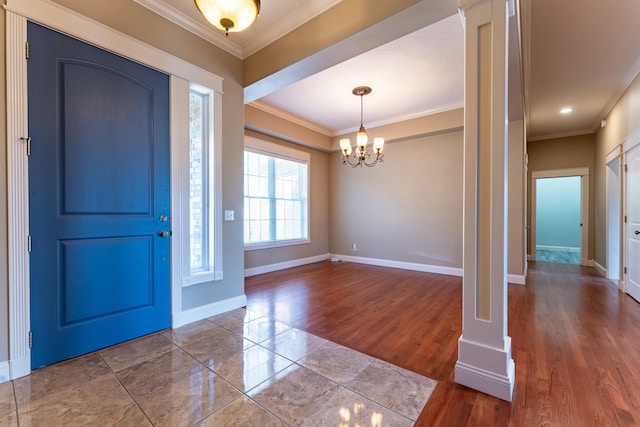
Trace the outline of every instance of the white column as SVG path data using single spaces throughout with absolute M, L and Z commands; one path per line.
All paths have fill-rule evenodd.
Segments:
M 465 112 L 464 135 L 464 204 L 463 261 L 463 331 L 458 344 L 458 359 L 455 369 L 455 382 L 511 402 L 515 375 L 515 366 L 511 356 L 511 340 L 507 333 L 507 134 L 507 18 L 507 0 L 461 0 L 461 6 L 465 28 Z

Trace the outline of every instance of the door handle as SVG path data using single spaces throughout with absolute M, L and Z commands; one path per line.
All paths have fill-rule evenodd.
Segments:
M 168 237 L 170 234 L 170 232 L 166 230 L 161 230 L 158 232 L 158 236 L 162 238 Z
M 636 230 L 635 233 L 635 235 L 640 235 L 640 230 Z

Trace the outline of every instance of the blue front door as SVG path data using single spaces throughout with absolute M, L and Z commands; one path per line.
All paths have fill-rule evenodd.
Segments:
M 32 355 L 32 367 L 36 368 L 169 327 L 170 323 L 170 255 L 169 220 L 169 79 L 167 75 L 29 22 L 28 96 L 31 148 L 29 160 L 29 183 L 31 254 L 30 258 Z

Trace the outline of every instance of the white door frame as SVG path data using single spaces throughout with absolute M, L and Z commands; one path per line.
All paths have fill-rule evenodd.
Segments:
M 177 78 L 198 83 L 215 91 L 216 106 L 221 107 L 222 86 L 223 78 L 90 19 L 73 12 L 58 4 L 44 0 L 6 0 L 6 17 L 7 150 L 8 238 L 9 292 L 9 360 L 7 366 L 0 364 L 0 382 L 28 375 L 31 371 L 31 358 L 29 346 L 30 316 L 30 289 L 28 244 L 29 223 L 28 163 L 23 139 L 28 136 L 27 86 L 25 51 L 27 20 L 35 22 L 149 66 L 171 75 L 174 87 Z M 180 167 L 176 153 L 180 146 L 174 131 L 178 126 L 179 99 L 170 99 L 171 128 L 172 222 L 181 223 L 181 212 L 174 201 L 181 200 L 180 185 L 174 185 Z M 178 257 L 172 256 L 171 263 L 172 322 L 184 315 L 181 307 L 182 281 L 176 279 L 180 266 Z M 180 248 L 179 238 L 174 234 L 171 245 L 172 254 L 178 253 Z M 215 123 L 221 123 L 221 108 L 215 108 Z
M 536 261 L 536 213 L 537 179 L 563 177 L 580 176 L 581 178 L 581 242 L 580 247 L 581 265 L 588 266 L 592 264 L 588 258 L 589 226 L 589 187 L 590 171 L 588 167 L 582 168 L 562 169 L 554 170 L 532 171 L 531 178 L 531 235 L 530 237 L 532 254 L 530 254 L 530 260 Z
M 623 191 L 624 186 L 623 181 L 624 176 L 623 171 L 624 166 L 623 161 L 623 145 L 619 144 L 605 156 L 606 168 L 605 176 L 606 200 L 606 268 L 598 268 L 605 273 L 607 278 L 614 280 L 622 291 L 626 292 L 622 273 L 623 259 L 623 212 L 622 205 L 624 196 Z
M 628 201 L 629 197 L 626 173 L 621 173 L 621 180 L 623 188 L 622 193 L 622 214 L 623 220 L 620 221 L 620 235 L 622 236 L 621 249 L 621 260 L 622 264 L 621 273 L 622 280 L 621 278 L 620 288 L 626 293 L 628 293 L 625 270 L 628 264 L 628 259 L 627 243 L 628 241 L 626 221 Z M 640 144 L 640 128 L 636 129 L 626 137 L 622 145 L 622 162 L 621 166 L 626 170 L 628 152 Z

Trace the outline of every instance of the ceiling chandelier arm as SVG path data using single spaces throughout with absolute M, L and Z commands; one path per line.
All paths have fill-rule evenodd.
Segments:
M 379 162 L 383 162 L 383 159 L 384 155 L 380 153 L 379 152 L 376 156 L 375 160 L 374 160 L 371 162 L 366 162 L 366 160 L 363 160 L 362 162 L 365 166 L 369 167 L 373 167 L 374 166 Z M 367 157 L 370 157 L 370 154 L 367 154 Z

